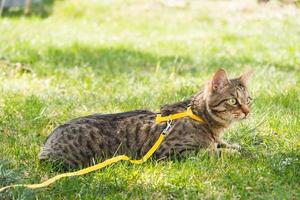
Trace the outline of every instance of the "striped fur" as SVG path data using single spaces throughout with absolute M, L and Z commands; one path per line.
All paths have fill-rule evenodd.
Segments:
M 135 158 L 139 158 L 145 154 L 152 146 L 166 126 L 166 123 L 156 124 L 155 121 L 156 113 L 145 110 L 137 110 L 129 112 L 113 114 L 99 114 L 82 117 L 72 120 L 56 128 L 53 132 L 47 139 L 39 155 L 41 160 L 62 162 L 66 166 L 74 167 L 87 166 L 93 163 L 95 159 L 103 160 L 116 155 L 126 154 Z M 173 124 L 170 134 L 155 153 L 155 158 L 164 158 L 174 154 L 180 156 L 192 151 L 196 151 L 202 148 L 210 148 L 215 151 L 218 143 L 229 147 L 233 147 L 222 140 L 222 131 L 226 128 L 233 122 L 246 118 L 249 112 L 250 102 L 251 99 L 247 89 L 247 82 L 250 75 L 247 73 L 238 78 L 229 80 L 224 70 L 220 69 L 202 92 L 200 92 L 188 100 L 169 105 L 165 105 L 161 109 L 162 116 L 184 111 L 190 106 L 195 114 L 203 118 L 206 123 L 201 123 L 187 117 L 177 120 Z

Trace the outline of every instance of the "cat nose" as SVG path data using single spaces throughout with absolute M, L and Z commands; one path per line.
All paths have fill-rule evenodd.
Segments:
M 241 109 L 242 111 L 245 115 L 245 117 L 248 115 L 250 111 L 248 106 L 245 105 L 241 105 Z

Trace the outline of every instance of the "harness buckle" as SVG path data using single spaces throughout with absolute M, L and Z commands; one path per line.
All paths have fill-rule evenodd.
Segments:
M 168 135 L 170 129 L 172 125 L 172 120 L 168 120 L 167 122 L 167 126 L 166 127 L 162 132 L 164 135 Z

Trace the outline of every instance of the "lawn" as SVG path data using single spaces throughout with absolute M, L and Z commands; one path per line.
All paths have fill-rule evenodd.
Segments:
M 210 157 L 204 151 L 183 160 L 150 161 L 141 165 L 132 165 L 126 162 L 118 163 L 88 175 L 63 179 L 44 189 L 31 190 L 22 188 L 10 189 L 0 194 L 0 199 L 300 199 L 300 8 L 275 3 L 257 5 L 255 1 L 189 1 L 187 5 L 175 7 L 163 4 L 159 0 L 147 1 L 96 1 L 70 0 L 49 2 L 43 12 L 36 12 L 31 16 L 26 17 L 15 11 L 4 14 L 0 21 L 0 187 L 15 183 L 37 183 L 58 174 L 53 168 L 39 164 L 37 155 L 42 144 L 54 128 L 72 118 L 93 113 L 110 113 L 141 109 L 159 110 L 160 106 L 187 98 L 200 91 L 217 69 L 223 67 L 231 77 L 239 75 L 247 69 L 254 68 L 254 75 L 250 84 L 250 90 L 254 100 L 251 117 L 243 122 L 236 124 L 226 131 L 225 138 L 232 142 L 239 143 L 243 148 L 240 154 L 223 154 L 221 158 Z

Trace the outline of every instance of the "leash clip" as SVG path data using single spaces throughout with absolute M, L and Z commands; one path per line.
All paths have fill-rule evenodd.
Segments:
M 169 120 L 167 121 L 167 125 L 166 128 L 161 132 L 165 135 L 167 135 L 172 125 L 172 120 Z

